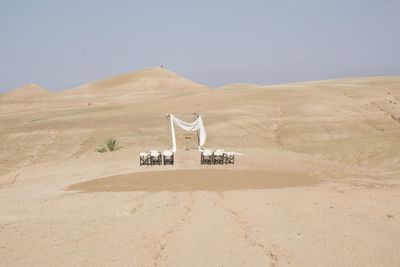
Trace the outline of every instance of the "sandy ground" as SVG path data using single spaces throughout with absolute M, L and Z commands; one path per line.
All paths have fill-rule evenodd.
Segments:
M 180 77 L 164 69 L 149 69 L 144 71 L 89 84 L 60 93 L 50 93 L 39 87 L 31 85 L 0 96 L 0 208 L 0 266 L 266 266 L 400 266 L 400 260 L 400 113 L 400 77 L 371 77 L 271 86 L 237 84 L 213 90 Z M 155 148 L 164 149 L 168 147 L 167 127 L 164 114 L 169 112 L 189 121 L 188 113 L 197 112 L 202 114 L 208 136 L 207 147 L 234 150 L 245 154 L 237 158 L 234 166 L 199 166 L 200 153 L 194 150 L 185 151 L 183 133 L 178 131 L 178 150 L 175 166 L 138 167 L 138 152 Z M 105 138 L 111 136 L 117 138 L 123 147 L 116 152 L 100 154 L 94 151 Z
M 97 179 L 72 185 L 67 189 L 88 192 L 118 192 L 135 191 L 158 192 L 166 191 L 175 192 L 204 191 L 215 191 L 220 192 L 238 190 L 259 190 L 271 188 L 275 188 L 297 186 L 306 186 L 318 183 L 317 177 L 306 174 L 294 173 L 283 173 L 260 170 L 255 171 L 249 170 L 206 170 L 182 170 L 150 172 L 139 172 Z

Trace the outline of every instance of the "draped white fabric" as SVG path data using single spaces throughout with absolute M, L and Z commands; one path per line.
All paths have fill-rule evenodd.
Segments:
M 172 143 L 172 151 L 176 153 L 176 141 L 174 125 L 178 126 L 184 130 L 187 131 L 191 132 L 195 131 L 199 131 L 199 150 L 201 150 L 201 147 L 205 144 L 206 138 L 206 134 L 204 126 L 202 120 L 201 116 L 197 117 L 199 118 L 193 122 L 188 123 L 177 118 L 171 114 L 169 114 L 170 120 L 171 135 Z

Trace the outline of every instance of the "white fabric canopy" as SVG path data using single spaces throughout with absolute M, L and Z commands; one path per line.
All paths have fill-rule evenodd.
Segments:
M 176 141 L 174 125 L 178 126 L 184 130 L 187 131 L 191 132 L 195 131 L 199 131 L 199 150 L 201 150 L 201 147 L 205 144 L 206 138 L 206 134 L 204 126 L 202 120 L 201 116 L 200 116 L 193 122 L 188 123 L 177 118 L 171 114 L 168 114 L 170 119 L 171 138 L 172 142 L 172 151 L 176 153 Z

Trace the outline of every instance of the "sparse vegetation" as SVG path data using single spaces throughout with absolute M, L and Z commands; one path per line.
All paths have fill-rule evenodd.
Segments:
M 116 140 L 117 139 L 111 138 L 107 138 L 104 142 L 104 144 L 99 148 L 95 150 L 100 153 L 108 152 L 112 152 L 117 150 L 121 148 Z

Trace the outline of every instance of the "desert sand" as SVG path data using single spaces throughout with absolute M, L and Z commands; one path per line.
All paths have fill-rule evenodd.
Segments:
M 141 71 L 86 84 L 60 92 L 52 92 L 32 84 L 0 95 L 0 266 L 400 266 L 400 76 L 364 77 L 266 86 L 253 84 L 235 84 L 213 89 L 186 79 L 164 68 L 150 68 Z M 178 149 L 174 166 L 139 166 L 138 152 L 154 149 L 168 149 L 169 142 L 166 116 L 167 112 L 189 121 L 192 113 L 201 113 L 207 133 L 206 148 L 221 148 L 242 153 L 233 166 L 201 166 L 199 151 L 184 149 L 184 132 L 177 130 Z M 108 137 L 115 137 L 123 148 L 111 153 L 99 153 L 94 150 Z

